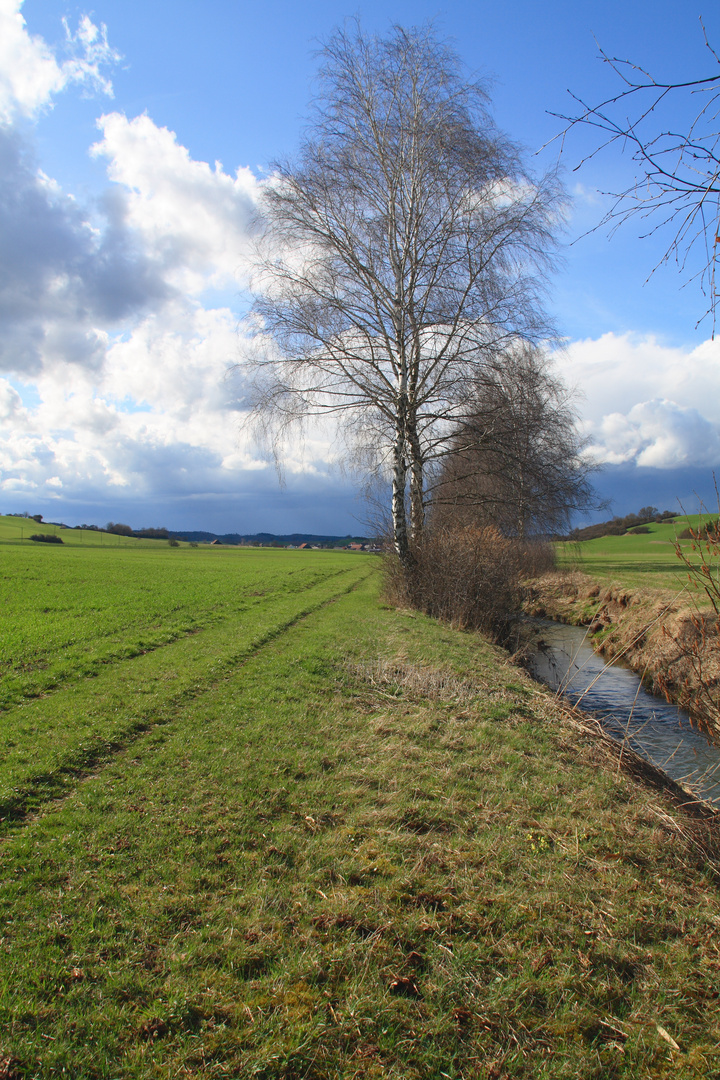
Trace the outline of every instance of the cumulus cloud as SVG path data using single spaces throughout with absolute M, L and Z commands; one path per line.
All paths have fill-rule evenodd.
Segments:
M 98 121 L 104 136 L 92 151 L 108 159 L 109 188 L 101 197 L 85 207 L 39 170 L 27 137 L 9 123 L 0 124 L 0 371 L 32 376 L 67 361 L 98 371 L 104 364 L 114 333 L 131 333 L 148 312 L 159 313 L 168 301 L 183 299 L 190 310 L 193 296 L 211 287 L 237 285 L 247 261 L 250 225 L 259 183 L 247 168 L 230 177 L 220 166 L 192 160 L 173 132 L 157 127 L 146 115 L 130 120 L 115 112 Z M 83 16 L 76 34 L 66 33 L 64 60 L 43 39 L 29 35 L 16 0 L 0 0 L 0 116 L 7 120 L 37 112 L 68 84 L 79 82 L 111 93 L 101 69 L 117 57 L 108 46 L 105 30 Z
M 596 440 L 589 450 L 598 460 L 611 464 L 623 464 L 633 461 L 637 466 L 664 469 L 684 468 L 690 465 L 715 467 L 720 461 L 720 427 L 703 417 L 696 409 L 682 406 L 662 398 L 635 404 L 627 414 L 613 413 L 604 416 L 595 433 Z
M 244 312 L 240 292 L 246 285 L 252 261 L 253 223 L 263 184 L 245 167 L 227 173 L 221 164 L 193 160 L 174 132 L 156 125 L 150 117 L 111 112 L 98 119 L 100 137 L 90 151 L 107 165 L 107 190 L 83 204 L 38 167 L 28 121 L 51 109 L 55 96 L 69 87 L 113 95 L 107 71 L 118 58 L 108 44 L 106 32 L 85 16 L 57 47 L 29 34 L 17 0 L 0 0 L 0 496 L 18 498 L 26 494 L 43 513 L 43 500 L 64 507 L 116 504 L 110 515 L 117 519 L 123 507 L 135 506 L 134 522 L 147 504 L 203 505 L 203 517 L 238 495 L 270 505 L 278 489 L 274 471 L 256 451 L 239 423 L 244 407 L 242 373 L 227 377 L 241 356 L 238 325 Z M 334 514 L 337 479 L 330 481 L 330 440 L 322 430 L 287 450 L 288 503 L 305 509 L 304 527 L 318 527 L 318 494 L 333 484 Z M 218 292 L 237 295 L 236 310 L 218 305 Z M 268 528 L 267 520 L 255 520 L 251 528 Z M 275 518 L 276 530 L 290 527 Z
M 581 394 L 580 408 L 584 430 L 590 441 L 590 452 L 597 461 L 614 465 L 627 464 L 658 469 L 677 469 L 692 466 L 714 468 L 720 466 L 720 341 L 708 340 L 691 349 L 667 346 L 651 336 L 644 337 L 608 333 L 599 338 L 573 342 L 556 359 L 559 370 L 568 383 L 577 387 Z
M 112 84 L 103 71 L 121 58 L 108 44 L 106 27 L 95 25 L 87 15 L 82 17 L 75 33 L 65 24 L 65 38 L 59 49 L 53 48 L 40 37 L 29 35 L 21 11 L 23 0 L 0 0 L 0 122 L 9 123 L 18 116 L 31 117 L 50 104 L 54 96 L 71 84 L 81 84 L 112 97 Z M 64 59 L 58 57 L 58 52 L 66 54 Z
M 22 400 L 16 389 L 6 380 L 0 378 L 0 421 L 16 421 L 25 414 L 22 405 Z
M 225 377 L 238 358 L 237 312 L 202 307 L 204 290 L 241 283 L 248 257 L 251 220 L 259 186 L 249 169 L 239 169 L 234 176 L 193 159 L 171 131 L 157 127 L 147 115 L 131 120 L 115 112 L 98 121 L 103 137 L 92 152 L 108 161 L 108 188 L 100 197 L 84 206 L 39 169 L 26 131 L 12 125 L 16 117 L 33 117 L 71 82 L 111 93 L 102 70 L 115 59 L 104 30 L 85 17 L 59 50 L 28 34 L 18 3 L 0 0 L 0 371 L 15 380 L 0 379 L 0 490 L 41 492 L 66 497 L 124 489 L 141 498 L 171 491 L 230 491 L 244 471 L 262 473 L 267 467 L 239 438 L 237 417 L 242 405 L 242 381 Z
M 89 214 L 38 170 L 26 143 L 16 131 L 0 128 L 0 370 L 30 373 L 38 372 L 44 365 L 66 360 L 97 368 L 104 357 L 107 328 L 165 301 L 173 292 L 153 258 L 139 246 L 125 220 L 125 209 L 121 191 L 105 201 L 105 214 L 99 229 Z
M 696 408 L 714 422 L 720 422 L 720 339 L 704 341 L 692 349 L 666 345 L 653 336 L 607 333 L 596 339 L 586 339 L 570 343 L 565 351 L 554 357 L 559 369 L 569 384 L 579 386 L 584 396 L 583 414 L 594 424 L 611 412 L 626 412 L 636 403 L 658 397 L 676 401 L 683 405 Z
M 9 422 L 0 424 L 0 492 L 18 496 L 22 493 L 66 503 L 99 502 L 120 498 L 136 504 L 135 517 L 145 504 L 164 500 L 231 499 L 241 491 L 252 500 L 265 488 L 277 488 L 274 470 L 258 455 L 239 421 L 243 407 L 242 373 L 231 371 L 238 355 L 237 316 L 227 308 L 208 310 L 178 298 L 160 312 L 148 313 L 127 335 L 109 344 L 103 366 L 95 371 L 65 362 L 44 370 L 32 382 L 38 401 L 31 406 L 23 405 L 19 392 L 6 380 L 0 380 L 0 417 L 6 413 Z M 308 440 L 303 454 L 291 447 L 287 464 L 288 482 L 293 491 L 318 490 L 331 481 L 330 440 Z M 261 520 L 252 528 L 265 527 Z
M 97 123 L 104 137 L 91 148 L 94 155 L 108 158 L 108 176 L 126 191 L 127 222 L 142 238 L 144 247 L 164 268 L 173 281 L 187 292 L 198 293 L 210 285 L 219 286 L 243 280 L 247 273 L 253 218 L 260 191 L 260 184 L 249 168 L 238 168 L 234 176 L 225 173 L 219 161 L 214 166 L 192 159 L 187 149 L 178 143 L 175 133 L 156 126 L 146 114 L 130 120 L 117 112 L 102 117 Z

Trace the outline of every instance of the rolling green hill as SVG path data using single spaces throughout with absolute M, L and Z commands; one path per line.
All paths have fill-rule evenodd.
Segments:
M 580 542 L 561 542 L 557 544 L 558 564 L 561 569 L 576 569 L 594 578 L 616 580 L 630 587 L 646 587 L 668 589 L 683 586 L 685 579 L 685 572 L 675 550 L 675 538 L 689 525 L 695 528 L 709 516 L 696 515 L 679 516 L 672 521 L 647 525 L 649 532 L 637 535 L 607 536 Z M 692 557 L 690 540 L 682 540 L 682 550 Z

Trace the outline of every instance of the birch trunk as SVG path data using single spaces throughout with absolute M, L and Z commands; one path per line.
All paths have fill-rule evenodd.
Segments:
M 402 567 L 407 572 L 415 565 L 411 552 L 407 528 L 406 497 L 407 463 L 406 463 L 404 426 L 397 425 L 393 452 L 392 520 L 394 546 Z
M 410 453 L 410 532 L 412 540 L 416 544 L 421 542 L 424 528 L 424 488 L 423 465 L 420 442 L 416 431 L 412 431 L 412 425 L 408 436 L 408 441 Z

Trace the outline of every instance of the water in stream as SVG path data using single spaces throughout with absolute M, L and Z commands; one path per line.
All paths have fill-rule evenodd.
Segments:
M 675 780 L 689 786 L 704 799 L 720 804 L 720 748 L 691 726 L 687 713 L 644 689 L 637 674 L 621 662 L 606 668 L 607 660 L 594 652 L 588 643 L 586 630 L 544 619 L 534 619 L 537 647 L 530 665 L 531 674 L 555 690 L 559 690 L 582 709 L 597 716 L 608 733 L 620 740 L 626 738 L 633 749 L 660 767 Z

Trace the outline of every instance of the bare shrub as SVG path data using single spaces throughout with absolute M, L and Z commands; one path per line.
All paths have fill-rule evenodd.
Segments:
M 688 710 L 697 723 L 716 738 L 720 735 L 720 519 L 701 521 L 696 529 L 688 528 L 675 540 L 675 551 L 687 574 L 695 608 L 695 612 L 682 634 L 673 634 L 666 626 L 665 631 L 671 637 L 690 673 L 675 696 L 679 704 Z M 689 553 L 680 543 L 680 538 L 688 536 L 692 540 Z M 703 595 L 710 605 L 712 612 L 700 607 L 698 601 Z M 660 677 L 661 687 L 669 697 L 670 687 L 665 687 Z M 720 494 L 717 504 L 720 510 Z
M 551 572 L 556 569 L 556 552 L 552 543 L 544 540 L 536 539 L 522 542 L 516 540 L 521 569 L 521 578 L 536 578 Z
M 521 578 L 543 572 L 552 564 L 552 546 L 514 540 L 504 536 L 493 526 L 466 526 L 457 528 L 439 527 L 428 533 L 421 547 L 415 551 L 415 567 L 411 573 L 403 572 L 398 561 L 388 557 L 386 564 L 386 595 L 394 602 L 413 607 L 460 628 L 478 629 L 503 645 L 508 642 L 520 611 L 522 595 L 520 586 Z
M 495 525 L 504 533 L 522 540 L 567 531 L 573 513 L 596 508 L 599 504 L 590 480 L 593 467 L 583 453 L 586 444 L 578 429 L 571 393 L 552 370 L 548 356 L 541 349 L 516 341 L 474 374 L 465 415 L 458 424 L 450 456 L 444 456 L 431 486 L 432 524 Z
M 30 540 L 36 542 L 60 544 L 64 543 L 61 537 L 55 534 L 34 534 L 30 536 Z
M 696 530 L 689 526 L 677 534 L 677 539 L 691 539 L 696 542 L 705 542 L 709 538 L 712 543 L 713 538 L 717 536 L 720 529 L 720 519 L 704 522 L 700 522 Z

